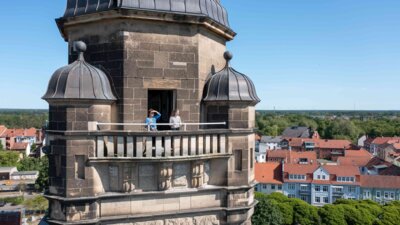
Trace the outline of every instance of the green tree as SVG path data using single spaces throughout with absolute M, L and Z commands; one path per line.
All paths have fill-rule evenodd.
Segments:
M 23 204 L 27 209 L 32 210 L 41 210 L 43 211 L 48 209 L 48 200 L 44 197 L 40 195 L 39 195 L 29 199 L 25 200 Z
M 282 216 L 282 213 L 277 205 L 277 202 L 270 200 L 266 198 L 261 198 L 255 209 L 254 215 L 253 215 L 252 219 L 252 223 L 255 225 L 283 225 L 284 223 Z
M 41 190 L 42 191 L 48 188 L 49 182 L 48 174 L 49 170 L 49 163 L 48 158 L 47 156 L 43 156 L 40 161 L 39 174 L 37 181 L 36 179 L 35 187 L 37 190 Z
M 324 225 L 347 225 L 347 223 L 344 217 L 344 212 L 342 207 L 338 207 L 337 205 L 325 205 L 324 207 L 320 208 L 319 213 L 321 220 L 321 224 Z
M 3 167 L 12 167 L 17 166 L 19 158 L 19 153 L 11 151 L 1 151 L 0 154 L 0 166 Z

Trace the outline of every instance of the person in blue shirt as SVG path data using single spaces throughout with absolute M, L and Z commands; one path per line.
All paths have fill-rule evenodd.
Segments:
M 157 111 L 153 109 L 150 109 L 149 112 L 148 116 L 145 121 L 145 124 L 146 122 L 147 126 L 150 126 L 150 131 L 157 131 L 157 121 L 161 116 L 161 114 Z

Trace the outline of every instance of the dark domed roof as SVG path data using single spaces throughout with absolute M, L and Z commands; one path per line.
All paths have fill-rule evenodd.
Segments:
M 64 100 L 69 99 L 92 100 L 103 100 L 107 101 L 116 100 L 111 88 L 109 81 L 105 73 L 99 69 L 91 65 L 84 60 L 83 53 L 86 49 L 86 44 L 82 42 L 75 42 L 75 49 L 79 52 L 79 56 L 77 60 L 71 64 L 61 68 L 54 72 L 50 80 L 46 94 L 42 98 L 46 100 Z
M 251 105 L 256 105 L 260 100 L 257 95 L 255 87 L 253 83 L 249 77 L 237 71 L 230 67 L 229 62 L 232 58 L 232 54 L 229 52 L 225 52 L 224 56 L 227 61 L 226 67 L 220 71 L 213 75 L 207 80 L 204 90 L 203 101 L 210 102 L 214 101 L 215 102 L 221 101 L 232 102 L 247 102 Z
M 228 16 L 224 7 L 220 4 L 218 0 L 117 0 L 68 0 L 67 4 L 67 8 L 64 15 L 64 18 L 72 17 L 87 14 L 121 8 L 126 9 L 134 9 L 144 11 L 151 11 L 195 16 L 208 17 L 220 24 L 228 28 L 229 28 Z

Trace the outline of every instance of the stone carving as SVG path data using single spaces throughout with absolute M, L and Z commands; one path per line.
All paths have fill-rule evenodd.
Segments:
M 160 167 L 160 171 L 159 182 L 160 190 L 167 190 L 171 188 L 172 172 L 172 163 L 162 163 Z
M 135 170 L 134 166 L 131 165 L 133 164 L 125 164 L 124 167 L 124 179 L 122 187 L 123 191 L 123 192 L 128 193 L 133 191 L 134 189 L 135 191 L 135 186 L 134 181 L 135 183 L 134 174 Z
M 194 225 L 220 225 L 220 223 L 217 217 L 218 216 L 212 215 L 210 216 L 204 216 L 194 217 Z
M 174 175 L 173 184 L 174 187 L 187 187 L 188 185 L 188 178 L 190 175 L 190 168 L 188 163 L 175 163 L 173 167 L 173 171 Z
M 203 185 L 204 163 L 202 162 L 193 162 L 192 165 L 192 186 L 193 188 L 197 188 L 203 186 Z

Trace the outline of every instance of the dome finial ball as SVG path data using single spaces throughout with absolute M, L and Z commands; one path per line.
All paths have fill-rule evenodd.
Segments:
M 74 48 L 76 52 L 85 52 L 87 49 L 87 45 L 82 41 L 78 41 L 74 42 Z
M 226 51 L 224 54 L 224 57 L 226 61 L 230 61 L 233 57 L 233 55 L 230 51 Z

